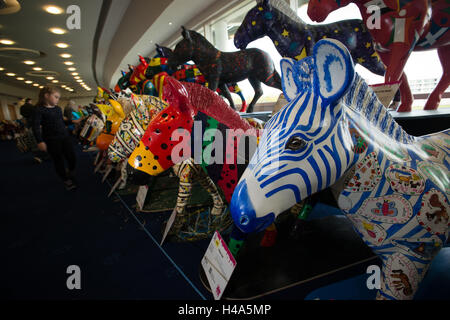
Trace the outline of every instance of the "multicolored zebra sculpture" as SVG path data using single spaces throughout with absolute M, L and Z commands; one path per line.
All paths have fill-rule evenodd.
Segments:
M 249 144 L 255 146 L 259 131 L 263 125 L 256 120 L 250 120 L 244 119 L 218 96 L 205 87 L 195 83 L 182 83 L 171 77 L 166 77 L 170 80 L 162 88 L 169 102 L 169 106 L 157 115 L 148 126 L 140 142 L 131 155 L 128 161 L 129 166 L 127 170 L 139 180 L 145 181 L 145 176 L 155 176 L 181 162 L 192 157 L 201 170 L 206 172 L 213 182 L 221 189 L 227 203 L 231 200 L 231 196 L 240 176 L 244 172 L 254 148 L 238 149 L 240 142 L 249 139 Z M 237 253 L 243 241 L 242 234 L 236 229 L 231 240 L 233 254 Z M 261 244 L 268 246 L 272 244 L 272 239 L 276 231 L 269 229 L 266 233 L 267 239 Z M 211 216 L 214 221 L 219 217 L 217 212 L 211 211 Z M 224 211 L 225 215 L 229 217 L 228 212 Z
M 297 202 L 331 185 L 338 191 L 338 204 L 363 240 L 382 260 L 382 282 L 377 299 L 412 299 L 434 256 L 447 241 L 449 232 L 450 158 L 450 130 L 416 138 L 406 133 L 383 107 L 367 84 L 354 70 L 352 58 L 344 45 L 336 40 L 326 39 L 318 42 L 314 48 L 312 56 L 299 61 L 284 58 L 281 62 L 283 90 L 289 103 L 268 121 L 255 154 L 235 190 L 230 207 L 235 224 L 244 232 L 253 232 L 263 229 L 272 223 L 276 216 Z
M 130 98 L 133 102 L 135 109 L 121 122 L 120 127 L 115 136 L 108 149 L 108 157 L 114 163 L 120 163 L 121 175 L 119 179 L 113 186 L 110 194 L 121 184 L 125 184 L 127 180 L 127 174 L 125 168 L 127 160 L 138 144 L 146 130 L 148 125 L 159 112 L 168 107 L 168 104 L 163 100 L 157 97 L 144 95 L 136 95 L 132 94 Z M 224 210 L 225 206 L 216 187 L 205 173 L 190 158 L 173 167 L 174 173 L 180 180 L 177 200 L 175 210 L 181 217 L 184 213 L 191 194 L 193 182 L 196 181 L 210 194 L 213 200 L 213 207 L 211 211 L 214 215 L 220 215 Z M 178 222 L 170 232 L 176 234 L 181 229 L 182 225 Z M 164 82 L 165 74 L 156 75 L 156 82 Z
M 176 46 L 169 60 L 169 68 L 173 70 L 178 66 L 191 60 L 196 64 L 208 83 L 208 88 L 214 91 L 219 88 L 224 96 L 230 101 L 230 105 L 234 110 L 235 107 L 227 87 L 227 83 L 233 83 L 248 79 L 254 90 L 254 96 L 248 108 L 249 113 L 253 112 L 253 108 L 257 101 L 263 94 L 261 83 L 281 90 L 280 76 L 276 70 L 273 62 L 268 53 L 262 50 L 254 48 L 242 50 L 234 52 L 223 52 L 217 49 L 202 35 L 192 30 L 188 30 L 182 27 L 182 34 L 183 38 Z
M 275 47 L 282 57 L 291 58 L 297 60 L 303 59 L 311 54 L 314 46 L 320 40 L 326 38 L 331 38 L 341 41 L 348 49 L 355 63 L 358 63 L 365 67 L 373 73 L 383 76 L 385 72 L 384 66 L 373 47 L 372 38 L 361 19 L 355 19 L 340 21 L 334 23 L 318 25 L 310 25 L 304 22 L 289 6 L 284 0 L 262 0 L 257 2 L 257 5 L 248 12 L 234 36 L 234 43 L 237 48 L 241 49 L 245 49 L 249 43 L 257 39 L 267 36 L 274 42 Z

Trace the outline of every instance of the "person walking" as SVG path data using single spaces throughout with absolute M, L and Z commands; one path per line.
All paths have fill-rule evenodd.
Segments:
M 60 98 L 60 92 L 57 88 L 51 87 L 44 87 L 39 94 L 39 99 L 33 117 L 33 123 L 32 127 L 37 143 L 39 150 L 48 152 L 54 163 L 55 170 L 57 174 L 63 181 L 64 185 L 67 190 L 72 190 L 76 188 L 75 177 L 76 157 L 71 138 L 66 128 L 63 117 L 62 109 L 57 105 Z M 65 159 L 68 163 L 66 171 Z
M 40 151 L 37 147 L 36 142 L 34 136 L 32 132 L 32 123 L 33 115 L 36 107 L 32 104 L 31 98 L 27 98 L 24 103 L 20 108 L 20 113 L 24 119 L 25 125 L 25 132 L 27 144 L 30 151 L 32 152 L 34 161 L 39 164 L 44 160 L 46 160 L 48 157 L 47 153 Z

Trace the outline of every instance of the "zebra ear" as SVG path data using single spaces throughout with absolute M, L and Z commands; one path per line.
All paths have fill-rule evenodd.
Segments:
M 299 92 L 299 87 L 297 81 L 297 74 L 295 66 L 295 60 L 290 58 L 283 58 L 280 62 L 282 77 L 282 87 L 284 95 L 289 102 L 297 96 Z
M 355 75 L 353 61 L 346 47 L 339 41 L 332 39 L 321 39 L 314 47 L 313 52 L 315 68 L 314 77 L 314 84 L 315 92 L 319 92 L 324 102 L 329 104 L 341 98 L 353 81 Z

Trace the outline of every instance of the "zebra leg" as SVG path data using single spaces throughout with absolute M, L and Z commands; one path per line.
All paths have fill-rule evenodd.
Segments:
M 450 84 L 450 58 L 449 60 L 450 52 L 450 46 L 444 46 L 446 47 L 441 47 L 437 49 L 439 57 L 443 70 L 443 74 L 437 86 L 432 92 L 428 98 L 425 106 L 423 110 L 435 110 L 438 108 L 443 94 Z
M 174 165 L 173 169 L 175 173 L 179 178 L 179 184 L 178 195 L 175 208 L 176 213 L 176 217 L 172 227 L 172 233 L 177 234 L 181 230 L 184 223 L 185 214 L 185 210 L 191 196 L 192 186 L 191 174 L 192 168 L 190 160 L 185 160 L 180 164 Z
M 220 89 L 223 96 L 228 100 L 230 105 L 234 110 L 236 109 L 234 103 L 234 102 L 231 96 L 230 92 L 226 83 L 222 83 L 219 85 L 219 89 Z
M 248 113 L 252 113 L 253 111 L 254 106 L 258 100 L 263 94 L 263 89 L 262 91 L 261 83 L 257 78 L 253 77 L 249 77 L 248 79 L 254 90 L 254 96 L 247 110 Z
M 274 246 L 277 236 L 277 231 L 276 226 L 273 222 L 269 227 L 266 228 L 263 238 L 261 239 L 260 246 L 265 247 L 270 247 Z
M 381 288 L 378 290 L 376 300 L 412 300 L 425 273 L 431 262 L 430 260 L 424 264 L 410 259 L 404 253 L 396 252 L 384 255 L 380 281 Z M 422 270 L 420 274 L 418 270 Z
M 192 171 L 194 173 L 202 187 L 210 194 L 213 200 L 213 207 L 211 210 L 211 214 L 215 216 L 221 215 L 224 211 L 227 205 L 223 201 L 220 195 L 216 185 L 214 183 L 201 167 L 201 166 L 193 164 Z

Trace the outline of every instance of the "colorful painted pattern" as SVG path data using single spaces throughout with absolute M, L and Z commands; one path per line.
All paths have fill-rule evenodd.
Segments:
M 345 182 L 337 202 L 363 240 L 382 259 L 382 284 L 378 294 L 378 299 L 412 299 L 433 257 L 448 239 L 450 221 L 449 217 L 450 153 L 439 141 L 446 141 L 450 136 L 450 130 L 421 137 L 414 137 L 407 134 L 383 107 L 365 81 L 354 72 L 354 67 L 348 52 L 342 44 L 334 40 L 322 40 L 316 44 L 312 56 L 297 62 L 291 59 L 282 60 L 283 88 L 289 103 L 270 119 L 266 126 L 257 151 L 235 190 L 230 207 L 236 225 L 244 231 L 249 232 L 261 229 L 271 223 L 276 216 L 297 202 L 333 184 L 342 178 Z M 355 141 L 352 136 L 354 129 L 363 137 L 368 146 L 361 154 L 355 151 Z
M 173 69 L 182 64 L 191 60 L 194 61 L 204 76 L 208 83 L 208 87 L 215 92 L 218 87 L 230 103 L 231 107 L 234 108 L 226 83 L 233 83 L 248 79 L 254 90 L 255 94 L 248 108 L 248 112 L 252 112 L 257 101 L 263 94 L 261 83 L 281 90 L 280 76 L 276 70 L 273 62 L 269 55 L 264 51 L 255 48 L 242 50 L 235 52 L 223 52 L 218 50 L 200 34 L 192 30 L 187 30 L 183 27 L 182 35 L 183 39 L 177 44 L 173 53 L 169 60 L 169 67 Z
M 273 41 L 275 47 L 282 57 L 287 57 L 299 60 L 311 54 L 314 46 L 320 39 L 329 38 L 338 40 L 347 46 L 355 63 L 358 63 L 374 73 L 383 76 L 385 71 L 384 67 L 378 55 L 373 47 L 372 37 L 365 26 L 362 20 L 356 19 L 346 20 L 323 25 L 310 25 L 301 20 L 298 16 L 289 6 L 284 0 L 273 0 L 269 1 L 261 1 L 247 13 L 241 25 L 234 35 L 234 43 L 237 48 L 242 49 L 246 48 L 249 43 L 257 39 L 267 36 Z

